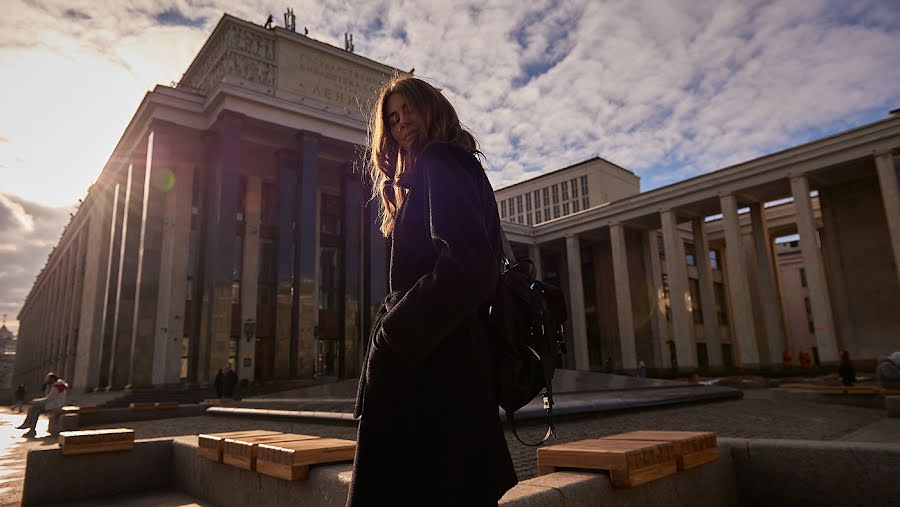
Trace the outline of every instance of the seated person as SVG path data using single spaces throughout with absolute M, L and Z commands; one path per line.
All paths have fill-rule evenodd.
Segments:
M 40 414 L 46 412 L 58 409 L 64 406 L 66 403 L 68 384 L 54 373 L 51 372 L 47 374 L 47 380 L 45 384 L 45 397 L 32 400 L 25 420 L 22 425 L 18 426 L 18 429 L 29 429 L 29 431 L 22 436 L 26 438 L 34 437 L 37 434 L 35 428 Z
M 879 363 L 876 368 L 876 375 L 882 387 L 887 388 L 900 388 L 900 351 L 896 351 L 889 356 L 883 356 L 879 359 Z

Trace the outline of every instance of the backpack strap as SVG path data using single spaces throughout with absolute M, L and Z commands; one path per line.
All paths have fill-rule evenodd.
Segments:
M 542 439 L 535 443 L 529 443 L 524 441 L 517 433 L 514 418 L 514 412 L 505 411 L 507 420 L 510 424 L 512 432 L 518 441 L 524 445 L 531 447 L 537 447 L 547 442 L 550 438 L 555 436 L 556 434 L 555 428 L 552 417 L 552 407 L 553 403 L 552 398 L 552 391 L 547 388 L 544 398 L 544 407 L 548 415 L 548 427 L 547 431 Z

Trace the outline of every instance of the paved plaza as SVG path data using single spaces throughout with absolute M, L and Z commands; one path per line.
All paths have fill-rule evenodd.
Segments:
M 723 437 L 817 440 L 838 440 L 845 439 L 900 442 L 900 420 L 885 418 L 885 410 L 784 400 L 773 400 L 766 389 L 746 390 L 744 399 L 701 404 L 695 404 L 620 413 L 586 415 L 562 419 L 557 422 L 557 443 L 641 429 L 694 430 L 712 431 Z M 212 416 L 199 416 L 113 424 L 102 427 L 127 427 L 135 429 L 137 438 L 155 438 L 256 428 L 340 438 L 355 438 L 355 425 L 346 423 Z M 23 439 L 19 437 L 23 432 L 14 428 L 24 417 L 4 409 L 0 413 L 0 505 L 18 505 L 22 491 L 25 461 L 28 450 L 56 444 L 54 438 Z M 507 437 L 520 480 L 535 476 L 535 449 L 520 445 L 508 431 Z M 527 439 L 538 439 L 545 430 L 540 420 L 521 425 L 519 434 Z M 46 436 L 46 420 L 42 418 L 38 428 L 38 437 Z

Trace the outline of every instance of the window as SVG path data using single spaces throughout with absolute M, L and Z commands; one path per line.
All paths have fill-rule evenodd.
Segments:
M 581 185 L 581 192 L 583 196 L 587 196 L 588 194 L 587 177 L 586 175 L 580 177 Z
M 531 193 L 527 193 L 526 195 L 525 193 L 525 211 L 527 212 L 531 212 L 532 208 Z
M 806 273 L 804 268 L 800 268 L 799 271 L 801 287 L 806 288 L 807 288 L 807 282 Z
M 516 204 L 517 214 L 519 214 L 523 213 L 523 200 L 521 195 L 520 195 L 516 197 Z
M 579 212 L 579 202 L 576 198 L 576 200 L 572 201 L 573 211 L 573 213 L 575 213 Z
M 568 201 L 569 199 L 568 186 L 568 181 L 563 181 L 561 184 L 562 196 L 562 200 L 564 201 Z
M 668 283 L 668 278 L 667 274 L 663 274 L 662 277 L 663 290 L 663 294 L 665 306 L 666 319 L 669 321 L 671 320 L 671 316 L 670 293 Z
M 716 270 L 720 269 L 719 260 L 719 252 L 716 250 L 710 250 L 709 255 L 710 265 L 712 269 Z
M 553 204 L 557 204 L 559 201 L 559 189 L 557 184 L 552 185 L 552 200 Z
M 542 189 L 543 199 L 543 204 L 545 208 L 549 206 L 548 188 L 546 187 Z
M 564 216 L 569 214 L 570 210 L 569 206 L 570 206 L 569 202 L 564 202 L 563 205 L 563 214 Z
M 727 304 L 724 286 L 722 283 L 716 282 L 714 284 L 715 301 L 717 312 L 718 321 L 719 325 L 727 325 L 729 321 L 728 322 Z
M 277 203 L 275 197 L 276 188 L 273 182 L 269 181 L 263 181 L 261 187 L 261 224 L 272 226 L 276 225 L 277 209 Z
M 583 209 L 587 209 L 590 207 L 589 204 L 589 198 L 586 196 L 584 196 L 582 200 Z
M 811 302 L 809 297 L 805 297 L 804 300 L 805 306 L 808 325 L 808 330 L 811 334 L 815 333 L 815 328 L 814 323 L 811 306 Z
M 694 323 L 702 324 L 703 322 L 702 305 L 700 297 L 699 281 L 697 279 L 689 278 L 689 286 L 690 290 L 693 320 Z
M 532 212 L 531 214 L 530 212 L 526 214 L 526 221 L 527 225 L 533 225 L 532 216 Z
M 242 173 L 239 177 L 238 192 L 238 203 L 235 217 L 237 221 L 242 222 L 245 220 L 247 193 L 247 181 L 246 177 Z
M 540 207 L 541 203 L 540 194 L 540 190 L 535 190 L 533 193 L 533 197 L 534 207 L 536 208 Z
M 501 207 L 500 212 L 501 218 L 506 218 L 507 216 L 507 209 L 506 200 L 502 200 L 504 201 L 501 201 Z
M 689 243 L 684 243 L 685 256 L 686 264 L 689 266 L 696 266 L 696 260 L 695 256 L 694 245 Z
M 558 204 L 553 206 L 553 217 L 555 218 L 559 218 L 560 214 L 560 208 Z
M 516 222 L 520 224 L 524 223 L 523 222 L 523 218 L 522 215 L 518 215 L 516 219 Z
M 535 212 L 535 222 L 536 224 L 540 224 L 542 220 L 541 217 L 541 210 L 539 209 L 538 208 Z
M 571 181 L 571 190 L 573 200 L 578 198 L 578 191 L 577 178 L 573 178 Z

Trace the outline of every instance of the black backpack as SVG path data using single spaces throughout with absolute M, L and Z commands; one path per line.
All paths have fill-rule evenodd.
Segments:
M 524 258 L 516 262 L 505 236 L 501 231 L 504 255 L 501 261 L 501 274 L 496 293 L 490 302 L 488 309 L 488 320 L 491 331 L 498 400 L 499 405 L 503 408 L 514 435 L 524 445 L 537 446 L 542 444 L 555 434 L 552 416 L 553 398 L 552 381 L 558 354 L 566 354 L 565 339 L 563 325 L 567 318 L 565 298 L 559 288 L 536 279 L 534 264 L 530 259 Z M 530 444 L 522 440 L 515 430 L 514 412 L 526 405 L 538 395 L 542 395 L 544 408 L 547 412 L 549 425 L 547 432 L 540 442 Z

